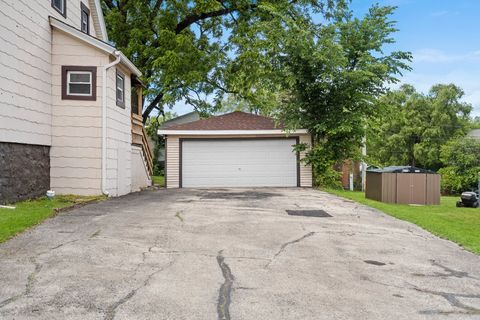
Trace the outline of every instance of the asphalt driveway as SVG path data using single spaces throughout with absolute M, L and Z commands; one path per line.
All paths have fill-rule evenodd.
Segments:
M 367 207 L 311 189 L 256 189 L 186 190 L 148 191 L 80 208 L 62 214 L 0 246 L 0 319 L 246 319 L 480 319 L 480 258 L 450 242 L 437 238 L 413 225 L 387 216 Z M 286 215 L 286 210 L 323 209 L 332 216 L 323 218 Z

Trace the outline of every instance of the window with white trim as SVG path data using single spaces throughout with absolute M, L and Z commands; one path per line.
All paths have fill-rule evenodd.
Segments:
M 58 12 L 63 16 L 66 17 L 66 0 L 52 0 L 51 2 L 51 6 Z
M 125 108 L 125 78 L 123 74 L 118 70 L 117 69 L 116 78 L 116 102 L 117 106 L 124 108 Z
M 67 71 L 67 95 L 88 96 L 92 96 L 92 73 L 88 71 Z
M 62 99 L 79 100 L 96 100 L 96 67 L 70 66 L 62 66 Z

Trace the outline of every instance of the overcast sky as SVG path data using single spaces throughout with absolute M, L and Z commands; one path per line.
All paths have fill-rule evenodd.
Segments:
M 412 64 L 413 70 L 404 74 L 401 82 L 412 84 L 420 91 L 427 92 L 432 85 L 438 83 L 453 83 L 461 87 L 466 93 L 464 100 L 474 106 L 473 115 L 480 116 L 480 0 L 352 0 L 352 8 L 356 16 L 362 16 L 372 4 L 379 2 L 383 5 L 393 5 L 398 6 L 393 19 L 397 21 L 397 26 L 400 30 L 395 36 L 397 43 L 388 49 L 409 51 L 413 53 L 414 59 Z M 192 107 L 178 102 L 173 111 L 180 115 L 192 111 Z

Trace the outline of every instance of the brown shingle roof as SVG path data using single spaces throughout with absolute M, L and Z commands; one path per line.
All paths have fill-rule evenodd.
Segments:
M 274 120 L 271 118 L 238 111 L 230 113 L 199 120 L 166 128 L 165 130 L 265 130 L 284 129 L 281 125 L 276 126 Z

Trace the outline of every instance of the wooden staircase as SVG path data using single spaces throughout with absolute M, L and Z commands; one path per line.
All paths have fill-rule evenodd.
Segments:
M 147 139 L 147 134 L 143 125 L 143 119 L 141 115 L 136 114 L 132 113 L 131 115 L 132 127 L 132 144 L 134 145 L 141 146 L 149 174 L 151 177 L 153 174 L 153 154 Z

